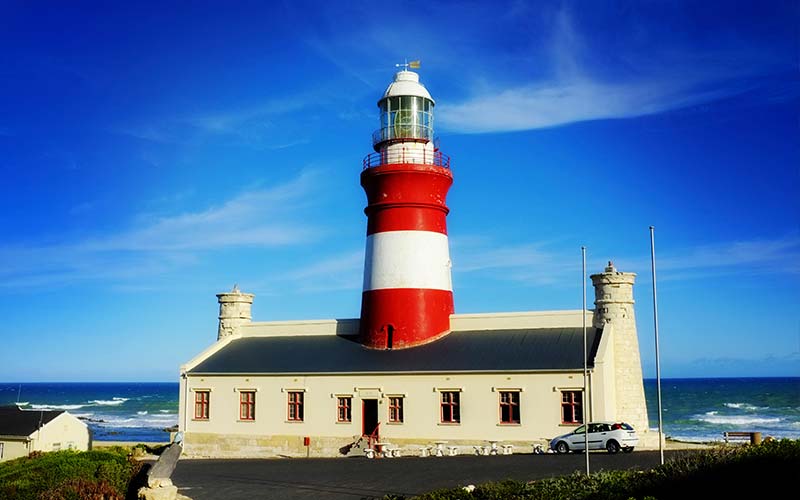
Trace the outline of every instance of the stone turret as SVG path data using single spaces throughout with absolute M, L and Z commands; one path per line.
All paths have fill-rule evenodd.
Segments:
M 613 357 L 615 364 L 614 377 L 615 381 L 614 386 L 616 397 L 616 419 L 628 422 L 641 433 L 646 432 L 649 427 L 643 384 L 643 376 L 634 309 L 633 287 L 636 274 L 617 271 L 611 261 L 602 273 L 591 275 L 592 282 L 595 289 L 595 302 L 594 327 L 605 328 L 612 334 Z
M 220 306 L 218 334 L 218 340 L 230 335 L 235 334 L 241 325 L 250 323 L 252 317 L 251 308 L 255 294 L 242 293 L 236 284 L 233 288 L 230 292 L 217 294 L 218 301 Z

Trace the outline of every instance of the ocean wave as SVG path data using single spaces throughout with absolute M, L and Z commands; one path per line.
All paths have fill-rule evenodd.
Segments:
M 115 406 L 120 405 L 129 400 L 129 398 L 114 397 L 112 400 L 92 400 L 88 402 L 90 403 L 103 406 Z
M 768 409 L 768 407 L 758 407 L 748 403 L 724 403 L 724 406 L 733 409 L 743 409 L 748 411 L 752 411 L 763 410 Z
M 176 415 L 175 418 L 164 418 L 163 416 L 153 415 L 145 417 L 144 416 L 134 417 L 122 417 L 104 416 L 97 418 L 96 425 L 100 427 L 111 428 L 147 428 L 160 429 L 178 424 Z
M 148 411 L 137 411 L 137 415 L 147 415 L 148 413 Z
M 74 410 L 82 408 L 87 405 L 81 404 L 63 405 L 39 404 L 31 404 L 30 408 L 34 410 Z
M 739 415 L 719 415 L 714 412 L 709 412 L 703 415 L 699 415 L 695 416 L 695 419 L 700 421 L 717 425 L 733 425 L 737 426 L 775 424 L 782 422 L 783 418 L 775 417 L 743 416 Z

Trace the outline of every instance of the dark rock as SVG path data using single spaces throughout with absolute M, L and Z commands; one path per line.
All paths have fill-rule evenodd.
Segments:
M 182 451 L 182 447 L 178 442 L 171 445 L 162 453 L 157 461 L 148 472 L 148 484 L 153 480 L 162 479 L 169 479 L 176 466 Z

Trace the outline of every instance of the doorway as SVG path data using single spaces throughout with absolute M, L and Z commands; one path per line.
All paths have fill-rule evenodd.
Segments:
M 379 423 L 378 418 L 378 399 L 362 399 L 362 434 L 368 436 L 373 434 L 377 428 Z

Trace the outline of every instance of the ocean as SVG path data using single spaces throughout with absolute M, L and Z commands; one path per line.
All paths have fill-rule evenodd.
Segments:
M 761 432 L 763 437 L 800 439 L 800 377 L 782 378 L 661 379 L 663 429 L 665 435 L 677 440 L 693 442 L 722 441 L 724 431 Z M 651 429 L 658 430 L 657 392 L 655 379 L 645 379 L 645 392 Z
M 0 405 L 14 404 L 18 401 L 27 403 L 19 407 L 26 410 L 66 410 L 87 423 L 92 431 L 92 436 L 95 441 L 169 442 L 169 428 L 178 424 L 178 407 L 179 383 L 0 383 Z
M 662 379 L 662 400 L 664 433 L 673 439 L 695 442 L 721 441 L 723 431 L 758 431 L 767 437 L 800 439 L 800 377 L 785 378 Z M 29 410 L 63 409 L 82 419 L 90 426 L 95 441 L 167 442 L 169 438 L 168 428 L 178 424 L 178 383 L 0 383 L 0 405 L 27 402 L 22 408 Z M 644 381 L 651 429 L 658 429 L 656 381 L 649 379 Z

